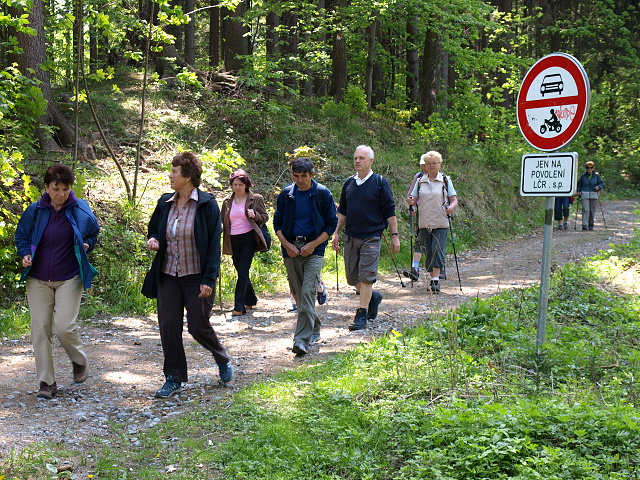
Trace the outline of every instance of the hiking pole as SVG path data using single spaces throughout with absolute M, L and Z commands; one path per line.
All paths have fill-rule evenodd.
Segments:
M 339 293 L 339 283 L 338 278 L 339 280 L 339 273 L 338 252 L 336 249 L 335 254 L 335 259 L 336 279 L 336 289 Z
M 603 220 L 605 228 L 606 229 L 608 230 L 606 222 L 602 205 L 599 195 L 599 191 L 596 191 L 596 193 L 598 201 L 603 218 Z
M 579 206 L 578 205 L 578 199 L 582 198 L 580 197 L 574 197 L 574 203 L 576 203 L 576 208 L 574 220 L 574 230 L 578 229 L 576 227 L 577 223 L 578 211 Z
M 413 249 L 414 251 L 413 244 L 413 211 L 414 213 L 413 205 L 409 205 L 410 227 L 410 258 L 412 261 L 413 257 Z M 413 288 L 414 283 L 413 276 L 411 278 L 411 287 Z
M 393 261 L 396 272 L 400 280 L 401 285 L 404 289 L 405 285 L 400 274 L 396 263 L 395 258 L 391 250 L 384 231 L 383 230 L 382 234 L 389 253 Z
M 459 286 L 461 293 L 462 291 L 461 280 L 460 276 L 458 263 L 456 250 L 453 232 L 452 226 L 451 217 L 452 216 L 448 215 L 449 227 L 450 232 L 452 241 L 452 245 L 454 254 L 454 259 L 455 261 L 457 274 L 459 282 Z

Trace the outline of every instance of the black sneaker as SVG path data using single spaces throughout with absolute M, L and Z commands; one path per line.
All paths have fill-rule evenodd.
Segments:
M 321 339 L 321 335 L 320 332 L 318 332 L 312 334 L 310 342 L 310 346 L 314 345 L 315 344 Z
M 583 231 L 587 231 L 587 227 L 583 226 L 582 229 Z
M 409 278 L 410 280 L 414 282 L 418 281 L 419 277 L 419 272 L 416 268 L 412 267 L 411 270 L 404 270 L 403 273 L 404 276 Z
M 383 297 L 379 292 L 373 291 L 372 294 L 371 299 L 368 306 L 367 313 L 367 317 L 366 315 L 367 320 L 375 320 L 377 316 L 378 312 L 378 308 L 383 298 Z
M 358 308 L 354 320 L 354 322 L 350 325 L 348 327 L 350 331 L 362 330 L 362 329 L 366 328 L 367 322 L 367 309 L 363 308 Z
M 44 382 L 40 382 L 40 386 L 38 394 L 37 393 L 36 398 L 51 399 L 58 393 L 58 390 L 56 382 L 50 385 L 49 385 Z
M 308 351 L 305 345 L 301 342 L 295 342 L 292 349 L 293 353 L 298 357 L 306 355 Z
M 430 282 L 430 290 L 434 293 L 439 293 L 440 291 L 440 285 L 439 280 L 435 279 L 432 279 Z
M 563 225 L 564 230 L 568 230 L 568 222 L 564 222 Z
M 443 266 L 440 271 L 439 278 L 441 280 L 445 280 L 447 279 L 446 275 L 446 271 L 445 266 Z
M 166 381 L 162 388 L 156 391 L 155 396 L 157 398 L 167 398 L 171 396 L 176 393 L 181 393 L 181 382 L 174 381 L 174 377 L 170 375 L 166 377 Z

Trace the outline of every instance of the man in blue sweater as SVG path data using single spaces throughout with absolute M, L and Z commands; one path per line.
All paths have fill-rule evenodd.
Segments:
M 310 346 L 320 337 L 321 323 L 315 309 L 316 295 L 324 259 L 324 254 L 329 238 L 335 230 L 337 221 L 335 204 L 331 192 L 323 185 L 314 180 L 314 165 L 308 157 L 299 157 L 291 160 L 289 165 L 293 183 L 286 186 L 278 196 L 273 222 L 274 230 L 280 241 L 282 253 L 291 292 L 296 302 L 298 316 L 292 351 L 298 356 L 306 355 Z
M 345 226 L 344 246 L 345 269 L 348 283 L 360 293 L 359 304 L 353 323 L 349 327 L 350 331 L 365 329 L 368 320 L 375 320 L 382 297 L 379 292 L 373 291 L 373 283 L 376 282 L 382 235 L 388 224 L 391 234 L 391 249 L 394 255 L 400 251 L 400 244 L 394 198 L 387 179 L 373 172 L 371 168 L 374 161 L 374 153 L 370 146 L 361 145 L 356 148 L 354 155 L 354 167 L 357 174 L 348 178 L 343 185 L 337 212 L 338 224 L 332 242 L 333 249 L 339 251 L 340 232 Z

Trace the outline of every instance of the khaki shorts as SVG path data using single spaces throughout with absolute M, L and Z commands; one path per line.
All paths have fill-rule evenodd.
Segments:
M 376 237 L 361 239 L 351 237 L 345 234 L 344 239 L 344 248 L 345 270 L 348 284 L 352 286 L 362 282 L 372 284 L 377 281 L 378 264 L 380 255 L 381 237 Z

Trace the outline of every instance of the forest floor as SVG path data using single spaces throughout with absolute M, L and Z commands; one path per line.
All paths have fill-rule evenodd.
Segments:
M 224 401 L 245 385 L 264 380 L 285 369 L 293 369 L 304 363 L 320 361 L 393 329 L 400 330 L 420 322 L 429 316 L 455 308 L 475 297 L 488 297 L 508 288 L 524 286 L 539 282 L 544 233 L 541 228 L 531 234 L 517 237 L 489 247 L 457 254 L 462 290 L 459 285 L 453 256 L 447 258 L 447 280 L 442 282 L 442 292 L 438 295 L 431 294 L 422 278 L 412 285 L 409 279 L 394 274 L 382 275 L 375 287 L 384 297 L 378 317 L 365 331 L 349 332 L 347 326 L 353 318 L 357 303 L 354 289 L 343 282 L 336 286 L 336 278 L 325 278 L 329 300 L 318 311 L 323 324 L 321 339 L 305 357 L 296 358 L 291 351 L 296 316 L 288 311 L 290 303 L 286 292 L 261 298 L 255 310 L 233 321 L 230 316 L 231 304 L 223 312 L 216 306 L 211 321 L 221 340 L 231 355 L 236 375 L 226 389 L 218 385 L 218 370 L 211 356 L 185 332 L 184 339 L 189 365 L 190 381 L 184 385 L 183 392 L 168 399 L 155 399 L 154 393 L 162 384 L 162 354 L 156 317 L 107 317 L 82 325 L 81 334 L 89 359 L 90 376 L 84 384 L 73 384 L 70 362 L 56 340 L 54 346 L 55 364 L 60 392 L 53 400 L 36 399 L 37 388 L 32 347 L 28 336 L 16 340 L 0 339 L 0 459 L 38 442 L 66 444 L 72 450 L 86 451 L 96 442 L 108 445 L 118 434 L 126 434 L 135 447 L 139 433 L 198 404 Z M 592 255 L 610 245 L 628 242 L 639 219 L 634 213 L 640 207 L 640 200 L 602 202 L 607 225 L 605 230 L 599 211 L 594 231 L 583 232 L 579 222 L 575 231 L 572 217 L 568 230 L 553 231 L 552 265 L 559 265 Z M 120 431 L 114 431 L 113 424 L 122 426 Z M 329 253 L 326 261 L 336 258 Z

